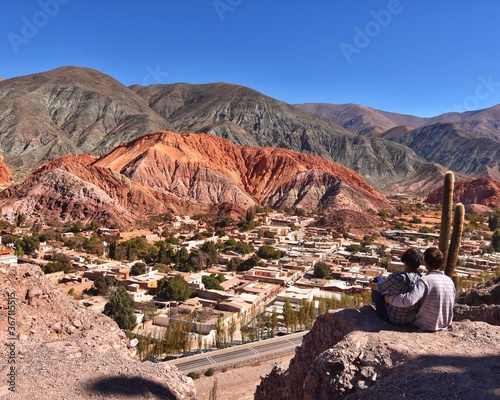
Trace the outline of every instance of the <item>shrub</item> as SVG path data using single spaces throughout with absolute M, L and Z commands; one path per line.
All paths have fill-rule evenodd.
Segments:
M 200 378 L 200 374 L 197 372 L 191 372 L 186 375 L 194 380 Z
M 215 372 L 214 368 L 210 368 L 205 371 L 204 375 L 208 377 L 212 376 L 216 373 Z

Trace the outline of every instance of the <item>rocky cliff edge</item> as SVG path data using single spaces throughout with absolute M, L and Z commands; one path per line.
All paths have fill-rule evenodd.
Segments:
M 297 350 L 287 370 L 277 364 L 268 376 L 263 378 L 255 393 L 255 400 L 274 400 L 399 399 L 500 399 L 500 326 L 491 324 L 500 322 L 500 305 L 485 302 L 478 305 L 457 304 L 455 311 L 457 318 L 447 330 L 433 333 L 420 332 L 411 327 L 397 327 L 379 320 L 371 306 L 366 306 L 358 310 L 347 309 L 325 313 L 318 317 L 312 329 L 304 338 L 301 346 Z M 494 296 L 500 289 L 500 278 L 475 290 L 484 295 L 488 292 Z M 487 319 L 488 323 L 470 319 Z
M 0 399 L 55 399 L 173 399 L 197 399 L 193 381 L 183 375 L 173 366 L 166 364 L 141 363 L 131 357 L 130 343 L 114 321 L 103 315 L 91 311 L 59 290 L 45 278 L 38 266 L 23 264 L 18 266 L 0 268 L 0 338 L 1 342 L 0 369 L 3 378 L 0 382 Z M 15 382 L 15 393 L 9 391 L 9 381 Z M 11 366 L 15 368 L 13 379 L 9 375 Z

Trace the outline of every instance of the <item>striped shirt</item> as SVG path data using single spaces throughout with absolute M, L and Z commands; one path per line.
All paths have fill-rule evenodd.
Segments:
M 455 299 L 455 288 L 452 280 L 441 271 L 436 270 L 432 270 L 419 280 L 411 292 L 390 297 L 390 304 L 397 307 L 409 307 L 421 300 L 421 305 L 413 324 L 419 328 L 426 331 L 435 331 L 445 329 L 451 323 L 453 316 L 453 306 Z
M 380 293 L 384 292 L 388 292 L 389 295 L 398 295 L 404 293 L 410 292 L 420 278 L 420 274 L 415 272 L 405 271 L 390 274 L 385 281 L 377 284 L 377 288 Z M 412 306 L 404 308 L 394 306 L 390 304 L 385 304 L 388 316 L 391 323 L 399 325 L 402 325 L 413 322 L 419 310 L 420 303 L 418 302 Z

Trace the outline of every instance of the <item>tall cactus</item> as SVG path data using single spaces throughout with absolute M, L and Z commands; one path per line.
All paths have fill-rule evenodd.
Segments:
M 445 268 L 447 264 L 448 252 L 448 248 L 450 239 L 452 219 L 453 201 L 454 179 L 454 175 L 452 171 L 448 171 L 445 176 L 444 180 L 443 195 L 442 211 L 441 220 L 441 226 L 439 240 L 439 250 L 443 253 L 444 257 L 444 261 L 443 268 Z
M 454 212 L 453 225 L 453 231 L 451 237 L 450 244 L 448 250 L 445 272 L 446 275 L 452 278 L 454 274 L 455 268 L 458 258 L 459 249 L 463 231 L 464 215 L 465 213 L 463 204 L 458 203 L 455 208 Z
M 443 268 L 446 275 L 453 279 L 455 269 L 458 257 L 463 230 L 464 216 L 465 213 L 463 204 L 457 203 L 453 214 L 453 202 L 454 176 L 453 172 L 448 171 L 445 176 L 444 180 L 441 225 L 439 240 L 439 248 L 443 254 Z M 453 216 L 453 231 L 451 230 L 452 226 L 452 214 Z

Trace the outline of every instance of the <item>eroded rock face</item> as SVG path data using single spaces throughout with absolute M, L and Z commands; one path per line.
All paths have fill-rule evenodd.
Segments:
M 454 203 L 460 202 L 466 205 L 480 205 L 485 206 L 491 209 L 495 209 L 500 207 L 500 182 L 489 178 L 481 178 L 455 183 L 453 198 Z M 430 192 L 425 201 L 434 204 L 442 203 L 443 191 L 443 187 Z
M 197 399 L 192 380 L 179 373 L 174 366 L 163 364 L 141 363 L 132 357 L 132 350 L 126 337 L 113 320 L 103 315 L 92 312 L 59 290 L 46 279 L 38 266 L 23 264 L 15 267 L 0 268 L 0 312 L 1 368 L 7 375 L 7 367 L 13 365 L 17 368 L 16 393 L 7 392 L 6 380 L 0 383 L 0 396 L 11 399 L 116 399 Z M 13 342 L 7 329 L 9 306 L 14 306 L 14 324 L 16 337 L 15 346 L 15 363 L 8 365 L 7 361 L 10 348 L 8 344 Z M 14 301 L 8 302 L 9 297 Z
M 465 320 L 482 321 L 492 325 L 500 325 L 500 276 L 478 285 L 466 292 L 458 295 L 456 300 L 456 304 L 454 308 L 454 320 Z
M 391 208 L 386 198 L 353 171 L 315 156 L 294 152 L 286 149 L 242 147 L 215 136 L 203 134 L 176 134 L 168 132 L 157 132 L 146 135 L 118 148 L 95 162 L 88 156 L 66 157 L 44 165 L 22 184 L 10 188 L 0 194 L 0 203 L 6 213 L 23 213 L 31 217 L 52 211 L 64 220 L 87 220 L 91 218 L 109 225 L 128 226 L 150 213 L 170 212 L 188 214 L 211 212 L 222 204 L 230 205 L 242 215 L 252 205 L 265 204 L 275 207 L 300 207 L 307 209 L 322 207 L 325 211 L 346 210 L 359 213 Z
M 496 377 L 500 350 L 496 344 L 500 337 L 500 327 L 488 325 L 483 322 L 462 321 L 453 323 L 449 330 L 432 333 L 420 332 L 411 327 L 397 327 L 380 321 L 371 307 L 363 307 L 360 311 L 344 310 L 327 313 L 319 316 L 313 328 L 304 338 L 287 370 L 276 366 L 257 388 L 254 399 L 259 400 L 269 399 L 269 394 L 275 393 L 274 399 L 300 400 L 353 399 L 391 399 L 414 398 L 466 399 L 489 398 L 500 395 L 500 389 Z
M 459 304 L 465 304 L 471 306 L 478 306 L 483 304 L 488 305 L 500 305 L 500 276 L 499 276 L 491 280 L 477 285 L 468 291 L 464 293 L 458 294 L 456 302 Z
M 12 174 L 10 170 L 6 164 L 0 159 L 0 185 L 13 183 L 12 182 Z

